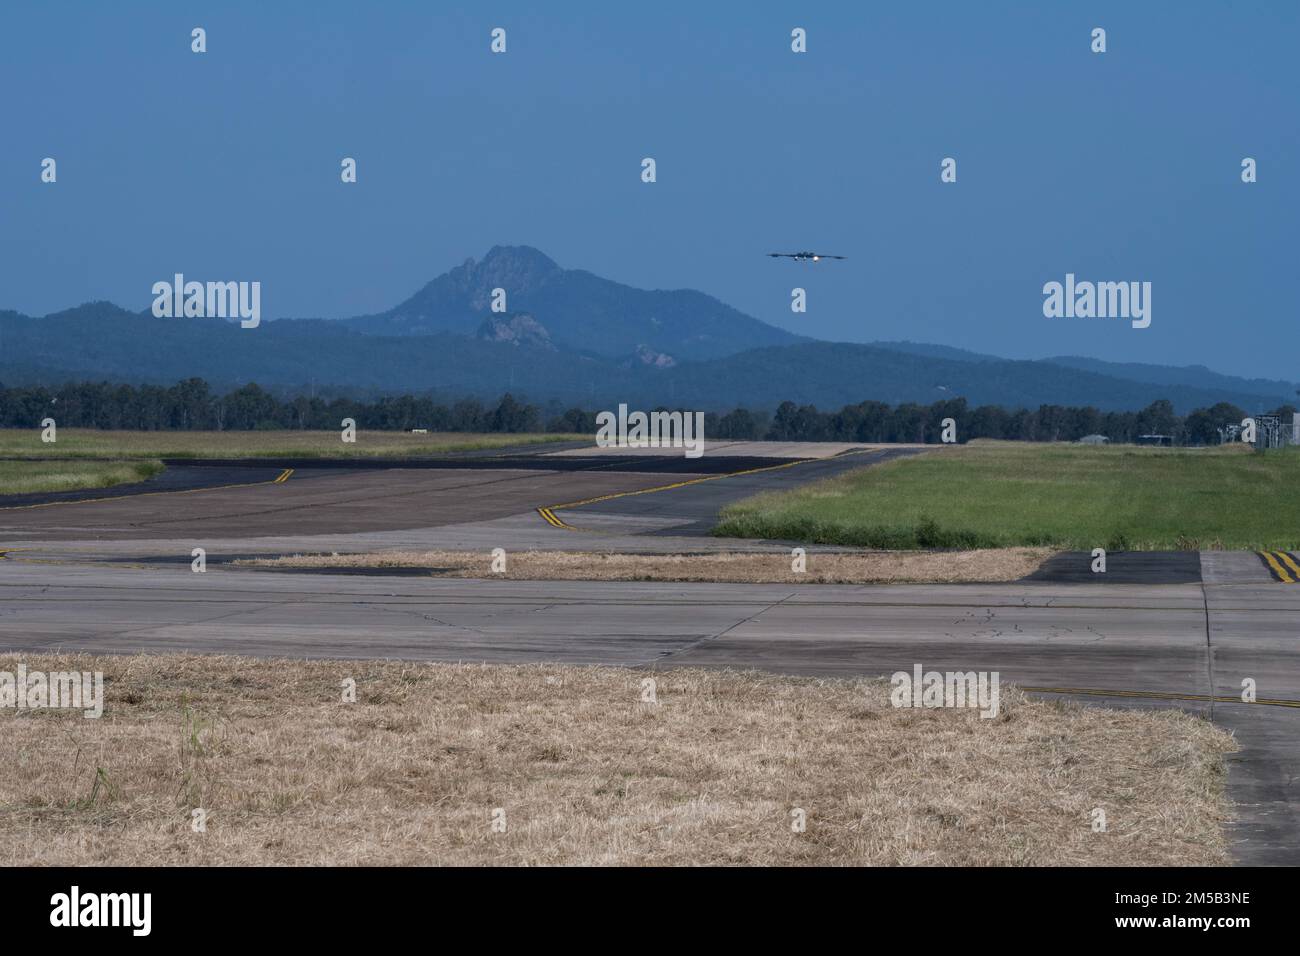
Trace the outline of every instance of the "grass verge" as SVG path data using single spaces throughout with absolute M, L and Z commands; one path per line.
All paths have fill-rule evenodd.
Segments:
M 442 433 L 418 434 L 383 431 L 358 431 L 355 444 L 343 444 L 340 431 L 135 432 L 86 429 L 59 429 L 56 443 L 42 443 L 39 430 L 0 430 L 0 458 L 206 458 L 295 457 L 345 458 L 358 457 L 430 457 L 450 452 L 490 449 L 538 443 L 590 440 L 591 436 L 548 433 L 509 434 L 499 433 Z
M 595 552 L 520 551 L 508 554 L 505 572 L 493 573 L 491 556 L 480 552 L 448 551 L 398 551 L 371 553 L 297 555 L 235 561 L 237 565 L 272 568 L 337 569 L 427 568 L 434 576 L 465 578 L 498 577 L 519 580 L 548 580 L 779 583 L 943 583 L 1013 581 L 1031 574 L 1052 552 L 1045 548 L 1018 548 L 992 551 L 925 552 L 815 553 L 807 555 L 805 572 L 793 572 L 791 558 L 786 552 L 762 554 L 737 552 L 682 554 L 630 554 Z
M 120 484 L 146 480 L 161 473 L 164 467 L 160 461 L 138 461 L 69 462 L 55 461 L 0 461 L 0 495 L 68 491 L 90 488 L 104 488 Z
M 288 662 L 221 657 L 5 655 L 0 670 L 102 670 L 107 704 L 102 719 L 86 721 L 79 711 L 0 710 L 0 865 L 335 864 L 649 864 L 1210 865 L 1228 863 L 1223 756 L 1234 748 L 1231 735 L 1180 711 L 1111 710 L 1027 699 L 1006 685 L 994 720 L 965 709 L 906 710 L 889 706 L 888 682 L 798 679 L 748 673 L 677 670 L 653 673 L 657 703 L 641 702 L 644 671 L 566 666 L 435 665 L 394 662 Z M 342 703 L 340 686 L 355 680 L 356 703 Z M 192 830 L 193 810 L 206 810 L 206 833 Z M 794 809 L 806 812 L 806 832 L 791 830 Z M 1106 832 L 1091 828 L 1096 808 L 1106 811 Z M 504 813 L 505 833 L 491 828 L 496 809 Z
M 779 539 L 883 549 L 1045 547 L 1073 550 L 1131 550 L 1292 549 L 1300 546 L 1300 448 L 1260 454 L 1238 446 L 1204 449 L 1172 449 L 1119 446 L 1109 447 L 980 441 L 867 468 L 785 492 L 761 495 L 724 508 L 715 535 Z

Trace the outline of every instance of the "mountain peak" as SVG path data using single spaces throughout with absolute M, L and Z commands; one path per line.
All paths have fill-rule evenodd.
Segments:
M 523 245 L 510 246 L 494 245 L 485 256 L 481 265 L 485 267 L 490 265 L 507 264 L 532 268 L 542 272 L 557 272 L 561 270 L 557 263 L 544 253 L 534 247 Z
M 798 342 L 801 337 L 748 316 L 699 291 L 648 291 L 624 285 L 582 270 L 563 268 L 541 251 L 528 245 L 494 245 L 480 261 L 471 258 L 428 283 L 419 292 L 386 313 L 346 321 L 350 327 L 373 334 L 418 335 L 446 332 L 498 341 L 512 336 L 530 339 L 532 330 L 507 328 L 508 323 L 482 325 L 495 307 L 507 314 L 526 312 L 547 332 L 551 348 L 620 359 L 645 347 L 654 358 L 638 360 L 664 368 L 664 363 L 715 358 L 749 349 Z
M 539 288 L 548 280 L 563 271 L 555 262 L 539 250 L 528 246 L 493 246 L 481 262 L 474 265 L 471 261 L 466 264 L 469 272 L 468 285 L 472 293 L 484 296 L 494 288 L 504 288 L 514 294 L 525 295 Z

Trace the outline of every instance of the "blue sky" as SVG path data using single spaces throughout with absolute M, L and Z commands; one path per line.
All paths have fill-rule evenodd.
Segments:
M 1122 361 L 1204 365 L 1238 374 L 1300 379 L 1296 286 L 1300 89 L 1292 66 L 1300 40 L 1300 4 L 1292 2 L 997 3 L 552 3 L 42 3 L 0 7 L 0 305 L 38 315 L 97 298 L 146 309 L 152 284 L 179 271 L 194 279 L 261 280 L 265 316 L 340 317 L 388 309 L 443 271 L 498 244 L 532 244 L 565 265 L 645 288 L 698 288 L 764 320 L 814 337 L 852 341 L 911 338 L 1019 358 L 1075 353 Z M 1041 286 L 1070 272 L 1082 279 L 1152 281 L 1153 325 L 1141 331 L 1122 321 L 1045 319 Z M 765 258 L 764 252 L 807 248 L 848 255 L 849 261 L 808 266 Z M 359 183 L 339 182 L 341 157 L 358 159 Z M 790 288 L 808 288 L 808 313 L 790 312 Z M 58 159 L 58 184 L 39 183 L 43 157 Z M 489 30 L 507 29 L 508 53 L 489 53 Z M 790 29 L 807 29 L 809 53 L 790 52 Z M 208 53 L 190 53 L 190 29 L 207 29 Z M 958 183 L 940 183 L 939 162 L 957 158 Z M 1240 182 L 1240 160 L 1258 160 L 1259 183 Z M 642 157 L 657 159 L 658 183 L 640 182 Z M 1090 30 L 1105 27 L 1109 51 L 1090 53 Z

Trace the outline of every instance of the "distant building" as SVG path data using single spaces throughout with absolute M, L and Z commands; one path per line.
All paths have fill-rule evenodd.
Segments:
M 1136 444 L 1140 445 L 1159 446 L 1172 446 L 1172 436 L 1159 434 L 1141 435 L 1136 437 Z
M 1284 424 L 1280 416 L 1265 414 L 1258 414 L 1253 416 L 1256 428 L 1254 446 L 1258 449 L 1272 449 L 1284 447 L 1289 441 L 1293 425 L 1289 427 Z
M 1078 439 L 1076 443 L 1092 445 L 1100 445 L 1109 444 L 1110 440 L 1107 436 L 1096 434 L 1091 434 Z

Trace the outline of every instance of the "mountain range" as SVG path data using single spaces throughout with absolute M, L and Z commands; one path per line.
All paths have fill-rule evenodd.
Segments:
M 784 400 L 830 408 L 866 400 L 925 403 L 962 396 L 972 405 L 1089 405 L 1106 410 L 1134 410 L 1166 397 L 1180 413 L 1226 401 L 1253 412 L 1296 401 L 1296 383 L 1224 375 L 1200 366 L 1172 367 L 1067 356 L 1019 362 L 944 346 L 898 341 L 857 344 L 816 341 L 776 328 L 694 290 L 640 290 L 579 270 L 565 269 L 529 246 L 496 246 L 479 262 L 472 259 L 442 274 L 387 312 L 344 319 L 276 319 L 251 330 L 221 319 L 159 318 L 99 301 L 40 317 L 0 311 L 0 383 L 57 385 L 73 379 L 168 384 L 195 375 L 222 389 L 254 381 L 275 391 L 305 389 L 361 394 L 408 392 L 491 398 L 508 391 L 532 400 L 607 407 L 622 401 L 641 408 L 665 405 L 712 410 L 773 407 Z

